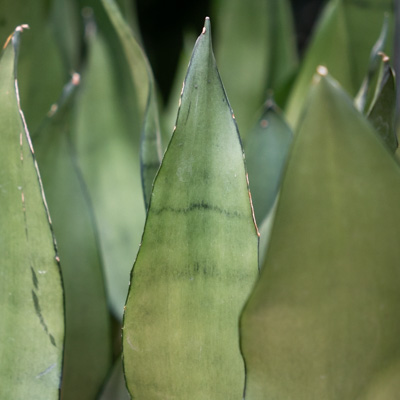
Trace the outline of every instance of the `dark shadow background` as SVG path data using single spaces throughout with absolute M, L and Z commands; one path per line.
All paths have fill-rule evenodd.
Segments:
M 178 0 L 167 2 L 160 0 L 136 0 L 137 13 L 144 45 L 163 99 L 167 99 L 170 87 L 173 81 L 176 66 L 183 40 L 182 32 L 189 29 L 195 32 L 200 32 L 203 25 L 205 16 L 212 15 L 211 8 L 211 0 L 194 1 Z M 306 45 L 312 28 L 325 0 L 291 0 L 295 22 L 298 48 L 301 55 Z

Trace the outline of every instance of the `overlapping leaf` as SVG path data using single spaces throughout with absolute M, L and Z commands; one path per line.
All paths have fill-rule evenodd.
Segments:
M 368 69 L 365 77 L 355 99 L 355 104 L 358 109 L 363 112 L 368 110 L 374 98 L 375 91 L 379 77 L 382 58 L 381 56 L 384 49 L 387 38 L 388 24 L 388 19 L 386 14 L 380 35 L 378 39 L 373 47 L 371 51 Z
M 216 66 L 211 46 L 210 22 L 207 18 L 203 32 L 196 43 L 185 82 L 176 128 L 155 181 L 142 242 L 133 270 L 124 319 L 123 338 L 123 359 L 128 388 L 132 396 L 149 400 L 170 398 L 199 399 L 242 399 L 244 383 L 244 364 L 239 350 L 238 323 L 239 314 L 258 274 L 257 250 L 258 238 L 253 220 L 239 135 Z
M 398 145 L 398 139 L 396 135 L 395 128 L 396 98 L 396 88 L 395 77 L 393 69 L 391 68 L 389 59 L 387 56 L 383 55 L 380 75 L 377 82 L 375 95 L 369 110 L 368 111 L 368 118 L 384 141 L 393 152 L 396 152 Z
M 250 133 L 245 143 L 246 164 L 249 175 L 250 186 L 256 220 L 260 224 L 269 213 L 273 205 L 279 191 L 282 173 L 284 168 L 292 140 L 293 134 L 279 109 L 277 108 L 272 99 L 266 102 L 265 108 L 261 117 L 256 125 Z
M 130 397 L 126 387 L 123 370 L 122 361 L 120 357 L 119 357 L 114 364 L 110 375 L 107 380 L 105 384 L 102 392 L 100 396 L 99 395 L 99 400 L 130 400 Z
M 368 69 L 368 60 L 371 49 L 378 38 L 386 13 L 388 20 L 388 39 L 384 50 L 390 57 L 393 43 L 393 0 L 367 0 L 362 2 L 351 0 L 329 0 L 316 28 L 310 44 L 291 92 L 286 109 L 288 121 L 294 127 L 298 123 L 303 103 L 311 83 L 312 77 L 318 65 L 325 65 L 330 72 L 350 95 L 355 95 Z
M 280 92 L 291 77 L 297 66 L 297 58 L 290 5 L 288 1 L 284 0 L 277 1 L 273 0 L 261 1 L 221 0 L 216 3 L 217 28 L 216 33 L 216 51 L 218 63 L 228 91 L 230 100 L 236 115 L 242 138 L 246 138 L 257 117 L 257 112 L 262 106 L 267 88 Z
M 59 103 L 51 108 L 56 111 L 55 115 L 49 117 L 34 140 L 38 161 L 42 172 L 43 182 L 53 220 L 54 231 L 57 238 L 59 253 L 63 263 L 63 278 L 66 302 L 66 328 L 65 355 L 62 390 L 62 399 L 95 398 L 101 387 L 111 365 L 111 355 L 110 318 L 105 291 L 101 258 L 95 223 L 87 190 L 76 162 L 75 150 L 71 142 L 73 103 L 79 78 L 76 73 L 65 87 Z
M 0 398 L 20 400 L 27 399 L 54 400 L 59 398 L 64 335 L 63 291 L 55 244 L 51 229 L 50 219 L 30 138 L 20 104 L 16 73 L 16 59 L 22 27 L 18 27 L 3 51 L 0 62 L 0 200 L 0 253 L 2 257 L 0 272 L 0 378 Z
M 117 317 L 121 319 L 129 282 L 129 273 L 139 245 L 145 217 L 139 167 L 139 138 L 132 131 L 123 102 L 119 95 L 110 55 L 102 37 L 99 35 L 92 39 L 87 70 L 82 75 L 82 84 L 76 107 L 76 113 L 73 130 L 73 142 L 76 149 L 78 162 L 88 189 L 99 232 L 99 239 L 105 268 L 106 286 L 111 308 Z
M 267 256 L 258 282 L 241 318 L 242 348 L 246 362 L 247 380 L 246 399 L 254 400 L 295 398 L 299 400 L 314 398 L 319 400 L 392 399 L 400 381 L 400 355 L 398 349 L 400 326 L 398 316 L 400 309 L 400 278 L 398 264 L 400 253 L 397 243 L 400 232 L 400 214 L 397 209 L 400 199 L 400 170 L 394 159 L 367 121 L 354 107 L 350 99 L 329 76 L 318 76 L 293 146 L 283 183 Z
M 56 46 L 55 40 L 51 30 L 50 23 L 51 3 L 44 0 L 33 2 L 27 2 L 23 0 L 2 0 L 1 7 L 3 17 L 0 29 L 0 41 L 4 42 L 9 34 L 19 25 L 26 24 L 31 28 L 24 36 L 24 45 L 21 49 L 19 65 L 19 82 L 22 106 L 31 132 L 35 132 L 43 120 L 50 106 L 56 101 L 65 81 L 64 76 L 67 71 L 61 63 L 60 53 Z
M 147 210 L 152 188 L 154 178 L 161 162 L 162 152 L 161 134 L 159 124 L 158 108 L 154 80 L 151 68 L 143 50 L 134 36 L 132 31 L 120 12 L 114 0 L 101 0 L 104 6 L 119 38 L 128 64 L 131 77 L 137 97 L 138 107 L 138 115 L 142 126 L 140 151 L 142 183 L 145 206 Z

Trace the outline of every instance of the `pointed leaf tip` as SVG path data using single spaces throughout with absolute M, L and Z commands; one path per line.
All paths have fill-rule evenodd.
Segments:
M 320 64 L 317 68 L 317 72 L 320 76 L 324 76 L 328 75 L 328 70 L 325 66 L 321 65 Z
M 207 30 L 211 28 L 210 18 L 207 16 L 205 19 L 204 27 L 206 31 Z

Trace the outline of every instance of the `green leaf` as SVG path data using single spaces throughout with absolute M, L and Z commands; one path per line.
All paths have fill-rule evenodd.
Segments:
M 57 110 L 55 114 L 50 116 L 34 141 L 37 156 L 52 218 L 60 256 L 63 263 L 63 278 L 66 302 L 66 330 L 62 393 L 63 400 L 83 398 L 94 400 L 111 366 L 111 335 L 110 320 L 104 284 L 102 265 L 94 218 L 87 189 L 76 161 L 76 155 L 71 140 L 71 132 L 73 105 L 77 86 L 79 82 L 78 75 L 74 74 L 71 81 L 65 86 L 61 99 L 51 110 Z
M 248 173 L 256 221 L 260 224 L 269 213 L 273 205 L 280 188 L 281 178 L 292 140 L 293 134 L 290 128 L 286 123 L 280 111 L 271 98 L 266 103 L 263 113 L 257 124 L 250 133 L 245 143 L 246 162 Z
M 30 130 L 33 134 L 43 121 L 50 106 L 57 100 L 66 79 L 67 70 L 63 68 L 60 55 L 50 24 L 50 1 L 42 0 L 32 2 L 23 0 L 2 0 L 1 7 L 3 17 L 0 26 L 0 42 L 4 42 L 11 31 L 18 25 L 27 24 L 30 28 L 24 36 L 24 41 L 21 47 L 18 66 L 21 103 Z
M 52 30 L 58 46 L 62 60 L 62 64 L 65 72 L 69 73 L 78 69 L 80 65 L 81 41 L 82 31 L 80 11 L 76 1 L 64 0 L 53 0 L 52 3 L 51 16 L 50 21 Z
M 293 29 L 293 24 L 289 2 L 285 0 L 276 1 L 272 0 L 265 1 L 251 0 L 246 1 L 238 0 L 221 0 L 216 3 L 215 13 L 217 18 L 216 43 L 216 53 L 221 73 L 224 79 L 231 103 L 235 113 L 242 137 L 245 138 L 257 119 L 257 112 L 261 107 L 264 100 L 267 88 L 277 90 L 282 89 L 297 67 L 297 57 Z
M 385 44 L 387 39 L 388 23 L 388 18 L 386 14 L 380 35 L 377 41 L 371 50 L 370 58 L 369 63 L 367 74 L 364 79 L 355 99 L 355 104 L 358 109 L 362 112 L 369 109 L 370 106 L 373 99 L 378 79 L 382 59 L 381 55 L 384 49 Z
M 163 110 L 162 119 L 162 124 L 163 144 L 167 145 L 172 135 L 176 123 L 177 111 L 179 107 L 179 101 L 182 93 L 182 84 L 185 78 L 193 47 L 197 36 L 191 32 L 184 33 L 183 43 L 183 47 L 180 54 L 176 70 L 174 79 L 168 100 L 168 102 Z
M 278 400 L 292 398 L 300 400 L 318 399 L 322 400 L 391 399 L 397 396 L 381 397 L 399 385 L 400 371 L 400 358 L 398 347 L 400 332 L 400 287 L 398 262 L 400 255 L 398 240 L 400 233 L 400 215 L 398 209 L 400 198 L 400 170 L 394 159 L 365 118 L 354 108 L 352 101 L 329 76 L 317 76 L 302 121 L 296 135 L 280 193 L 280 197 L 267 255 L 260 277 L 241 318 L 242 349 L 246 362 L 247 380 L 246 399 L 252 400 L 272 398 Z
M 150 400 L 171 398 L 188 399 L 242 399 L 244 384 L 244 365 L 239 348 L 238 320 L 241 309 L 258 275 L 257 254 L 258 238 L 253 219 L 240 140 L 235 122 L 223 88 L 212 51 L 210 23 L 207 18 L 202 33 L 197 40 L 185 81 L 176 128 L 155 181 L 141 246 L 133 269 L 124 318 L 123 339 L 123 357 L 128 389 L 133 397 Z
M 396 86 L 394 72 L 390 66 L 388 57 L 382 54 L 382 66 L 380 75 L 378 79 L 375 96 L 372 102 L 370 110 L 368 112 L 368 120 L 370 121 L 384 141 L 394 153 L 398 147 L 398 141 L 395 130 L 396 97 Z
M 153 182 L 162 160 L 162 151 L 161 134 L 159 125 L 158 108 L 154 90 L 149 95 L 148 105 L 146 111 L 144 124 L 141 136 L 140 153 L 140 161 L 143 193 L 146 211 L 148 208 L 151 194 L 153 186 Z
M 268 33 L 269 59 L 267 70 L 267 82 L 266 87 L 273 90 L 275 99 L 281 105 L 286 99 L 287 86 L 291 84 L 293 77 L 297 70 L 298 64 L 298 59 L 295 35 L 295 29 L 290 2 L 286 0 L 280 1 L 268 0 L 268 23 L 269 29 Z
M 40 177 L 29 134 L 21 108 L 16 73 L 16 58 L 19 50 L 20 34 L 24 27 L 17 27 L 14 34 L 9 38 L 0 60 L 0 186 L 0 252 L 2 259 L 0 274 L 0 374 L 1 378 L 0 399 L 30 399 L 37 400 L 58 399 L 60 382 L 64 335 L 63 291 L 59 266 L 52 229 Z
M 147 210 L 150 196 L 154 179 L 162 159 L 162 151 L 161 134 L 159 124 L 158 107 L 154 79 L 150 65 L 144 52 L 135 38 L 131 29 L 124 19 L 117 6 L 114 0 L 101 0 L 118 35 L 124 51 L 137 95 L 139 107 L 139 114 L 143 124 L 141 139 L 141 172 L 144 198 L 146 210 Z
M 114 364 L 110 375 L 98 400 L 130 400 L 131 398 L 127 390 L 124 377 L 123 368 L 121 357 L 119 357 Z
M 76 149 L 78 164 L 88 188 L 98 229 L 102 257 L 105 269 L 106 284 L 109 303 L 114 314 L 121 320 L 128 288 L 130 271 L 137 251 L 144 225 L 145 215 L 143 204 L 139 166 L 139 135 L 132 135 L 130 121 L 126 116 L 123 100 L 120 96 L 109 52 L 101 36 L 97 35 L 89 44 L 90 51 L 87 69 L 82 75 L 82 85 L 77 101 L 72 141 Z
M 385 51 L 390 56 L 393 43 L 393 0 L 367 0 L 363 1 L 345 0 L 331 0 L 327 4 L 314 32 L 312 39 L 301 66 L 299 74 L 296 79 L 286 107 L 286 113 L 287 119 L 291 126 L 295 127 L 298 123 L 304 100 L 308 92 L 312 78 L 318 65 L 324 65 L 350 95 L 354 96 L 359 88 L 368 68 L 368 60 L 371 50 L 379 35 L 385 13 L 388 15 L 388 31 Z
M 277 206 L 279 198 L 279 192 L 267 216 L 263 219 L 259 225 L 260 240 L 259 241 L 259 265 L 260 271 L 264 263 L 267 252 L 269 242 L 274 220 Z

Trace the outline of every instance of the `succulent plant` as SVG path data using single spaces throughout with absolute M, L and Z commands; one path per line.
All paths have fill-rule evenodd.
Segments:
M 164 105 L 143 44 L 133 2 L 58 0 L 30 3 L 7 0 L 1 5 L 5 18 L 0 27 L 4 45 L 0 60 L 0 250 L 3 260 L 0 266 L 0 399 L 47 399 L 245 400 L 393 400 L 400 391 L 400 283 L 398 238 L 400 234 L 400 172 L 398 158 L 398 114 L 395 72 L 399 49 L 393 35 L 400 22 L 395 19 L 394 0 L 331 0 L 326 3 L 301 61 L 297 54 L 292 11 L 288 0 L 219 0 L 212 3 L 213 34 L 208 16 L 195 43 L 188 32 L 169 99 Z

